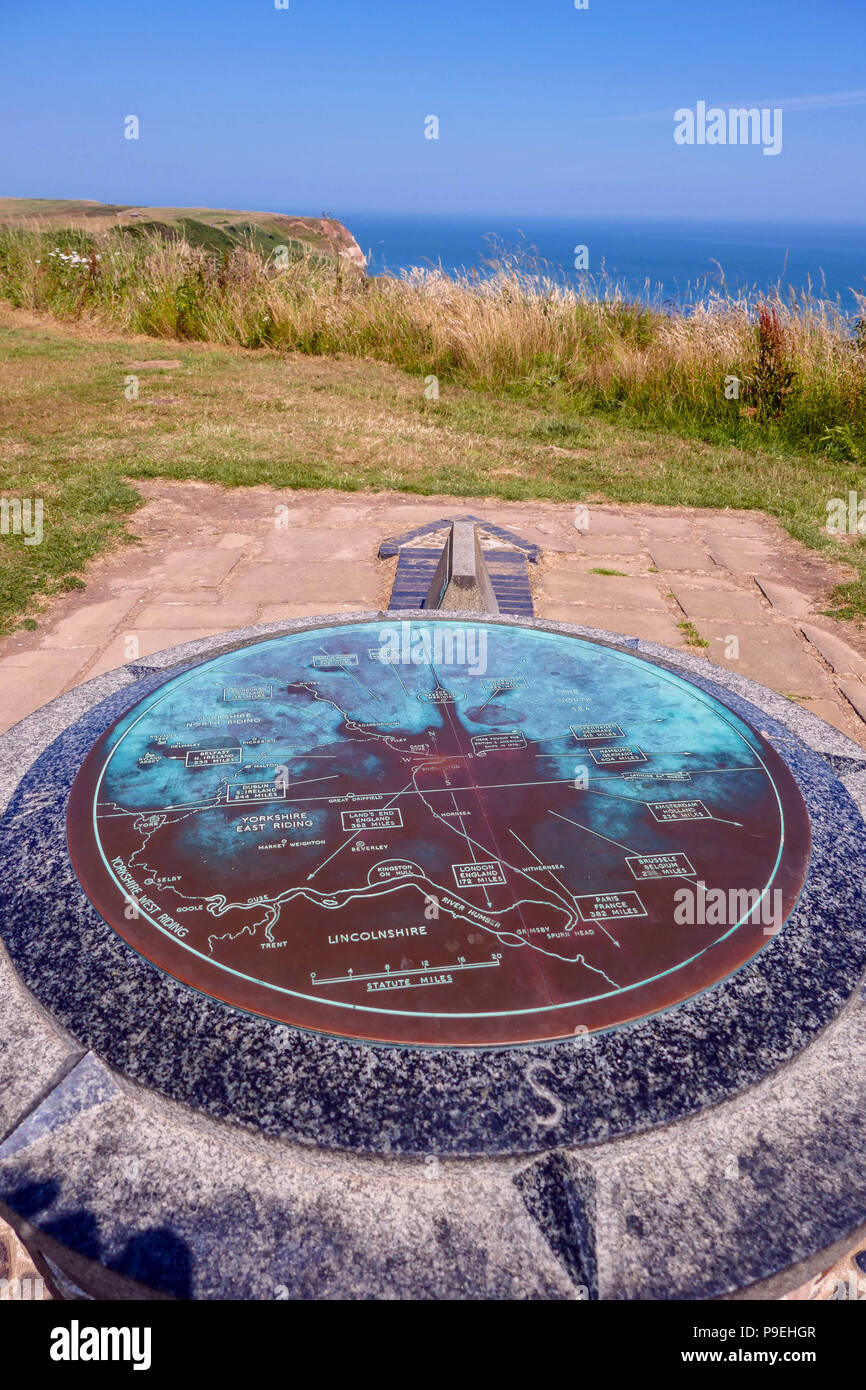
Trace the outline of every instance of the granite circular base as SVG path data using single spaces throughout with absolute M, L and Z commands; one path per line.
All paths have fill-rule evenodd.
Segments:
M 334 1025 L 334 1017 L 272 1017 L 256 998 L 228 1002 L 207 980 L 188 981 L 85 894 L 65 844 L 71 786 L 92 749 L 131 711 L 149 709 L 161 689 L 215 659 L 287 633 L 305 639 L 336 623 L 366 643 L 365 623 L 422 620 L 419 614 L 371 614 L 255 629 L 205 640 L 110 674 L 54 702 L 4 737 L 7 773 L 21 776 L 0 826 L 0 934 L 14 969 L 0 996 L 7 1039 L 31 1030 L 39 1064 L 15 1049 L 0 1151 L 0 1201 L 27 1242 L 69 1278 L 98 1293 L 126 1286 L 182 1297 L 453 1295 L 456 1287 L 473 1296 L 703 1297 L 728 1294 L 807 1265 L 866 1222 L 862 1086 L 866 828 L 856 801 L 866 780 L 866 752 L 782 698 L 683 653 L 560 624 L 485 621 L 491 632 L 532 642 L 588 638 L 626 667 L 687 686 L 707 708 L 724 710 L 783 788 L 792 868 L 778 881 L 785 911 L 759 922 L 750 945 L 691 987 L 619 1017 L 569 1014 L 572 1036 L 519 1029 L 435 1032 Z M 662 838 L 606 836 L 631 878 L 590 883 L 572 920 L 588 944 L 572 964 L 615 980 L 609 959 L 640 954 L 638 927 L 675 881 L 694 889 L 708 861 L 692 864 L 701 835 L 735 836 L 683 763 L 644 768 L 648 743 L 568 707 L 563 717 L 582 759 L 621 777 L 620 750 L 630 755 L 618 796 L 657 807 Z M 496 734 L 485 719 L 470 726 L 467 746 L 409 751 L 390 738 L 388 758 L 419 770 L 413 785 L 447 838 L 456 822 L 468 850 L 454 865 L 443 962 L 405 957 L 366 970 L 375 982 L 394 971 L 402 989 L 458 982 L 457 965 L 481 965 L 512 871 L 540 885 L 525 896 L 553 903 L 560 860 L 535 854 L 523 820 L 510 823 L 526 854 L 484 859 L 466 821 L 478 807 L 478 783 L 459 780 L 467 755 L 484 754 L 485 787 L 505 784 L 503 755 L 518 753 L 523 785 L 529 756 L 507 711 Z M 348 816 L 346 852 L 378 856 L 363 883 L 399 885 L 431 898 L 439 864 L 383 845 L 394 821 L 365 811 L 360 781 L 343 804 L 329 791 L 329 815 Z M 297 832 L 262 808 L 254 774 L 223 774 L 231 740 L 197 734 L 170 750 L 177 763 L 193 761 L 206 804 L 227 806 L 232 832 L 250 816 L 283 837 Z M 189 863 L 189 846 L 174 838 L 153 883 L 126 889 L 131 910 L 178 923 L 154 888 L 171 891 L 171 865 Z M 226 1283 L 214 1244 L 252 1200 L 253 1249 Z M 734 838 L 724 851 L 726 893 L 775 887 L 768 875 L 738 881 Z M 301 895 L 319 911 L 339 908 L 345 882 Z M 513 995 L 483 993 L 480 970 L 457 999 L 493 999 L 496 1014 Z M 531 916 L 499 949 L 523 948 L 540 927 Z M 753 832 L 747 810 L 739 819 L 746 834 L 773 830 L 759 795 Z M 140 1221 L 147 1183 L 163 1215 L 156 1225 Z M 112 846 L 105 827 L 106 860 L 130 868 L 122 837 Z M 604 840 L 603 821 L 584 814 L 578 830 Z M 340 967 L 333 999 L 359 998 Z M 151 731 L 135 760 L 158 766 Z M 501 796 L 503 821 L 490 841 L 501 847 L 512 815 Z M 144 807 L 161 827 L 174 801 Z M 557 799 L 543 813 L 581 821 Z M 318 871 L 304 862 L 285 894 Z M 222 913 L 228 896 L 219 885 L 207 898 Z M 460 622 L 451 615 L 423 615 L 424 625 Z M 406 809 L 400 832 L 422 835 Z M 556 764 L 542 761 L 546 799 Z M 396 1214 L 388 1235 L 381 1225 L 390 1203 Z M 412 1230 L 427 1229 L 428 1259 Z

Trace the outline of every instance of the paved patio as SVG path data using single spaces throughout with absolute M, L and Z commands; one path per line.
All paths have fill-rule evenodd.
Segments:
M 543 548 L 542 560 L 530 568 L 536 616 L 595 626 L 692 650 L 795 699 L 866 746 L 866 637 L 850 624 L 842 625 L 821 615 L 840 572 L 789 538 L 776 523 L 758 514 L 619 506 L 511 503 L 473 498 L 418 498 L 400 494 L 282 493 L 266 488 L 225 490 L 204 483 L 141 483 L 147 503 L 129 522 L 137 541 L 90 565 L 85 589 L 58 600 L 43 616 L 36 631 L 17 633 L 0 642 L 0 729 L 4 729 L 64 691 L 113 667 L 191 639 L 251 624 L 386 607 L 397 562 L 376 559 L 380 540 L 455 512 L 470 512 L 517 531 Z

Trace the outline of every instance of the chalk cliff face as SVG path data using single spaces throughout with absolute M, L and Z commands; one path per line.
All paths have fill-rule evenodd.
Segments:
M 321 224 L 325 237 L 334 247 L 338 255 L 354 265 L 360 270 L 364 270 L 366 266 L 366 259 L 359 245 L 349 230 L 341 223 L 334 219 L 322 219 Z
M 155 207 L 105 204 L 88 200 L 36 199 L 0 198 L 0 223 L 46 228 L 78 227 L 95 232 L 120 227 L 129 227 L 183 236 L 192 242 L 216 251 L 252 239 L 266 252 L 283 242 L 302 242 L 325 254 L 337 256 L 363 271 L 367 262 L 350 230 L 336 219 L 307 217 L 268 212 L 190 207 Z

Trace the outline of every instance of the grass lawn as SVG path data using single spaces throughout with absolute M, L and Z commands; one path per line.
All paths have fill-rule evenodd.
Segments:
M 439 401 L 426 401 L 423 380 L 374 361 L 104 336 L 0 306 L 0 497 L 44 499 L 44 540 L 27 546 L 20 535 L 0 535 L 0 632 L 35 623 L 42 598 L 79 585 L 85 561 L 124 538 L 127 518 L 139 502 L 136 478 L 196 479 L 228 486 L 266 484 L 281 488 L 396 489 L 422 494 L 485 495 L 509 499 L 606 500 L 632 503 L 758 509 L 776 517 L 798 539 L 854 566 L 856 577 L 835 591 L 839 616 L 861 618 L 866 612 L 866 538 L 833 538 L 824 531 L 827 500 L 858 486 L 853 465 L 804 456 L 751 452 L 621 423 L 609 417 L 572 413 L 542 399 L 518 400 L 442 384 Z M 138 370 L 135 361 L 170 358 L 181 364 L 169 370 Z M 139 400 L 127 400 L 123 384 L 130 374 L 139 377 Z

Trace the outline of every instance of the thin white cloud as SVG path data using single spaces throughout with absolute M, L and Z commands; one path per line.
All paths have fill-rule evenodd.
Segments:
M 791 98 L 732 104 L 765 107 L 780 107 L 786 110 L 797 109 L 806 110 L 856 106 L 866 104 L 866 90 L 851 91 Z
M 724 102 L 707 101 L 707 107 L 716 106 L 726 110 L 740 107 L 780 108 L 784 111 L 832 109 L 866 105 L 866 89 L 811 95 L 796 97 Z M 649 112 L 589 117 L 593 120 L 611 120 L 631 122 L 642 122 L 672 119 L 673 107 Z

